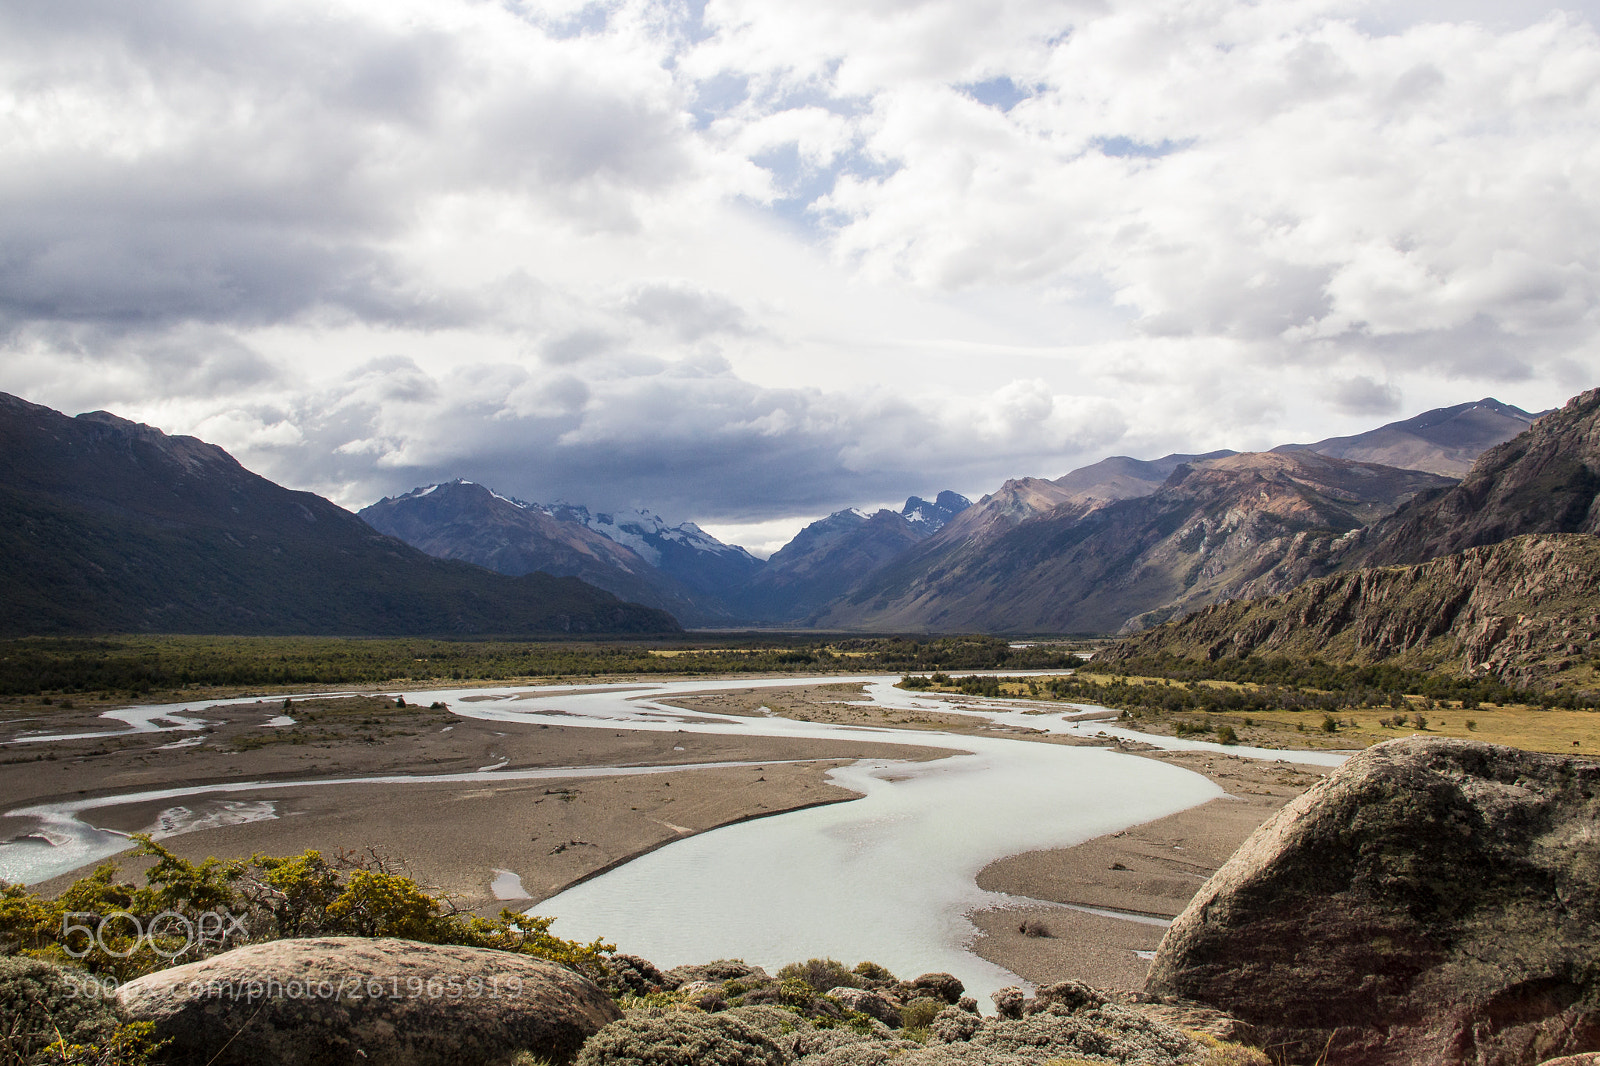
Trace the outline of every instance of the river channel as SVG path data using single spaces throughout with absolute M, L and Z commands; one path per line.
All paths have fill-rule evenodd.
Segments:
M 768 967 L 807 958 L 871 959 L 899 973 L 954 971 L 979 995 L 1017 980 L 1015 976 L 966 950 L 975 933 L 969 913 L 1018 901 L 976 888 L 978 870 L 997 859 L 1024 851 L 1068 846 L 1203 803 L 1224 794 L 1211 780 L 1179 767 L 1106 748 L 1043 743 L 1012 737 L 821 724 L 784 718 L 703 714 L 665 705 L 665 700 L 698 692 L 860 682 L 865 702 L 882 709 L 960 711 L 1001 723 L 1054 733 L 1109 734 L 1167 747 L 1211 749 L 1239 756 L 1331 765 L 1342 755 L 1228 747 L 1129 732 L 1079 717 L 1084 709 L 1062 704 L 1034 705 L 1029 715 L 1014 702 L 935 699 L 896 689 L 896 676 L 645 682 L 618 685 L 439 689 L 404 692 L 410 702 L 444 701 L 457 715 L 485 720 L 585 727 L 886 741 L 955 752 L 928 762 L 861 760 L 833 771 L 831 781 L 862 794 L 858 800 L 770 816 L 681 839 L 537 904 L 537 913 L 557 916 L 553 932 L 577 940 L 603 936 L 663 966 L 735 956 Z M 143 800 L 226 792 L 364 783 L 372 779 L 323 779 L 270 783 L 244 781 L 43 805 L 6 812 L 31 815 L 49 830 L 45 839 L 0 843 L 0 879 L 33 882 L 98 860 L 126 846 L 125 838 L 93 826 L 93 810 Z M 386 784 L 679 771 L 693 767 L 594 767 L 383 777 Z M 113 716 L 130 731 L 193 731 L 204 712 L 174 705 L 123 709 Z M 41 735 L 12 742 L 48 742 L 57 736 Z

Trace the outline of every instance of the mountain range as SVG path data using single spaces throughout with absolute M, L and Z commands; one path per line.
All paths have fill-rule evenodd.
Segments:
M 765 561 L 686 522 L 674 525 L 647 511 L 601 514 L 571 503 L 530 504 L 465 480 L 425 486 L 351 514 L 312 494 L 291 492 L 245 470 L 219 448 L 98 412 L 72 418 L 10 396 L 0 401 L 0 544 L 10 594 L 0 624 L 7 633 L 103 630 L 344 633 L 658 632 L 676 625 L 815 627 L 874 631 L 1135 632 L 1221 600 L 1273 595 L 1335 572 L 1539 532 L 1590 531 L 1594 484 L 1578 438 L 1526 432 L 1538 417 L 1490 399 L 1432 411 L 1364 434 L 1252 453 L 1171 454 L 1151 461 L 1116 455 L 1055 478 L 1015 478 L 973 504 L 953 491 L 872 512 L 847 507 L 811 524 Z M 1507 486 L 1486 473 L 1483 457 L 1460 484 L 1454 472 L 1467 455 L 1513 457 L 1540 475 Z
M 1592 689 L 1598 679 L 1593 665 L 1600 650 L 1600 445 L 1600 390 L 1591 390 L 1537 421 L 1528 431 L 1483 453 L 1459 485 L 1421 495 L 1340 544 L 1304 554 L 1295 571 L 1258 584 L 1247 598 L 1221 603 L 1127 640 L 1104 654 L 1112 664 L 1184 659 L 1207 662 L 1253 655 L 1319 655 L 1333 660 L 1450 668 L 1519 685 L 1557 681 Z
M 466 561 L 514 577 L 536 572 L 580 578 L 625 600 L 667 611 L 687 625 L 714 625 L 731 620 L 730 610 L 713 590 L 742 585 L 762 564 L 741 548 L 724 545 L 688 522 L 673 528 L 647 511 L 621 516 L 589 513 L 586 508 L 560 505 L 545 507 L 497 494 L 482 485 L 462 480 L 420 488 L 395 498 L 385 498 L 358 513 L 376 530 L 400 539 L 436 557 Z
M 191 437 L 172 436 L 102 411 L 73 417 L 0 393 L 0 587 L 0 632 L 7 635 L 97 632 L 503 635 L 655 633 L 680 629 L 669 613 L 630 604 L 579 580 L 536 572 L 513 578 L 467 563 L 440 560 L 374 529 L 353 514 L 312 493 L 290 491 L 246 470 L 222 449 Z
M 767 625 L 879 631 L 1132 632 L 1203 605 L 1296 577 L 1302 580 L 1364 529 L 1409 501 L 1453 486 L 1478 454 L 1523 432 L 1537 417 L 1494 399 L 1430 411 L 1362 434 L 1250 453 L 1171 454 L 1151 461 L 1116 455 L 1052 479 L 1011 479 L 975 504 L 948 490 L 931 502 L 913 496 L 897 511 L 843 509 L 809 525 L 765 562 L 709 537 L 691 524 L 671 528 L 645 511 L 632 516 L 591 515 L 581 507 L 522 503 L 474 486 L 430 486 L 378 503 L 360 513 L 377 528 L 442 557 L 469 560 L 513 575 L 534 570 L 576 575 L 616 594 L 666 609 L 690 625 Z M 582 539 L 597 531 L 615 544 Z

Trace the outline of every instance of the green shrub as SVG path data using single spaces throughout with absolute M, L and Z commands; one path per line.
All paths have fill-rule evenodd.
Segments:
M 616 948 L 598 939 L 586 945 L 549 934 L 553 918 L 523 915 L 506 909 L 494 920 L 458 910 L 449 900 L 434 897 L 380 856 L 342 854 L 330 862 L 314 849 L 288 859 L 257 855 L 248 860 L 188 862 L 145 835 L 136 835 L 135 857 L 154 857 L 141 886 L 119 880 L 115 864 L 105 863 L 49 901 L 19 886 L 0 884 L 0 950 L 65 958 L 78 955 L 89 972 L 124 981 L 238 946 L 243 938 L 216 936 L 202 943 L 198 937 L 138 937 L 159 913 L 170 911 L 191 922 L 191 929 L 206 928 L 201 916 L 233 915 L 251 941 L 333 935 L 392 936 L 426 942 L 500 949 L 547 959 L 603 980 L 605 957 Z M 107 950 L 89 950 L 82 932 L 63 943 L 64 918 L 75 913 L 119 918 L 90 923 Z M 168 920 L 163 929 L 181 928 L 181 922 Z
M 671 1012 L 659 1015 L 635 1014 L 606 1026 L 585 1042 L 574 1066 L 776 1066 L 785 1066 L 786 1056 L 769 1036 L 738 1018 L 722 1013 L 709 1015 L 685 1012 Z
M 146 1061 L 155 1048 L 150 1039 L 150 1024 L 122 1025 L 109 1001 L 101 996 L 99 983 L 84 971 L 70 971 L 35 958 L 0 958 L 0 1066 L 41 1066 L 46 1063 L 138 1066 Z
M 882 982 L 892 982 L 896 980 L 895 975 L 886 968 L 872 961 L 862 961 L 855 966 L 852 972 L 864 981 Z
M 1224 724 L 1216 729 L 1216 739 L 1219 744 L 1226 745 L 1234 745 L 1238 743 L 1238 737 L 1235 731 L 1231 725 Z
M 779 982 L 776 999 L 783 1005 L 802 1009 L 810 1007 L 817 994 L 813 986 L 800 978 L 788 977 Z
M 793 979 L 801 980 L 818 993 L 824 993 L 836 987 L 861 987 L 863 982 L 860 976 L 845 967 L 842 963 L 830 958 L 814 958 L 801 963 L 789 963 L 778 971 L 777 976 L 780 980 Z
M 919 997 L 906 1004 L 902 1011 L 902 1026 L 906 1029 L 926 1029 L 938 1013 L 947 1005 L 930 997 Z

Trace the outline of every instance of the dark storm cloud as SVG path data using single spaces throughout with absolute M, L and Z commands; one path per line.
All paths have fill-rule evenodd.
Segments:
M 772 389 L 742 381 L 713 357 L 658 365 L 654 371 L 618 372 L 627 360 L 606 364 L 613 373 L 582 379 L 559 367 L 475 366 L 438 381 L 399 360 L 367 365 L 293 416 L 298 432 L 295 443 L 255 449 L 264 474 L 361 503 L 462 476 L 520 498 L 545 502 L 565 500 L 603 509 L 645 507 L 676 519 L 732 523 L 780 514 L 815 513 L 906 494 L 906 485 L 969 488 L 987 483 L 997 439 L 976 400 L 955 425 L 917 403 L 884 396 L 841 398 L 813 389 Z M 1003 395 L 992 413 L 1008 418 L 1017 398 Z M 1093 444 L 1092 429 L 1079 422 L 1083 446 Z M 410 381 L 411 395 L 396 391 L 396 380 Z

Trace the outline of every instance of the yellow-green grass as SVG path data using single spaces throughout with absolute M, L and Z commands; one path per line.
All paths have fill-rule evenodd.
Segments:
M 1173 712 L 1131 711 L 1118 724 L 1156 734 L 1173 735 L 1181 724 L 1211 727 L 1211 737 L 1219 726 L 1232 726 L 1240 744 L 1299 749 L 1352 749 L 1411 735 L 1461 737 L 1536 751 L 1600 757 L 1600 712 L 1581 710 L 1546 710 L 1521 704 L 1502 707 L 1488 704 L 1465 710 L 1458 701 L 1438 701 L 1431 709 L 1422 697 L 1412 695 L 1406 708 L 1381 707 L 1344 709 L 1328 714 L 1320 711 L 1277 709 L 1245 713 L 1192 711 Z M 1055 701 L 1046 692 L 1047 677 L 1001 681 L 1002 696 L 1075 704 L 1095 702 L 1087 697 Z M 1179 685 L 1166 679 L 1121 675 L 1079 675 L 1076 680 L 1100 686 L 1116 681 L 1149 686 Z M 1188 684 L 1222 690 L 1257 691 L 1265 686 L 1225 681 L 1199 680 Z M 959 693 L 957 684 L 930 687 L 929 692 Z M 1335 731 L 1325 731 L 1323 723 L 1330 716 L 1337 722 Z M 1402 715 L 1407 721 L 1397 726 L 1379 724 Z M 1413 718 L 1422 714 L 1427 724 L 1419 729 Z M 1029 680 L 1037 686 L 1038 695 L 1030 695 Z M 1209 739 L 1206 733 L 1196 732 L 1195 739 Z

